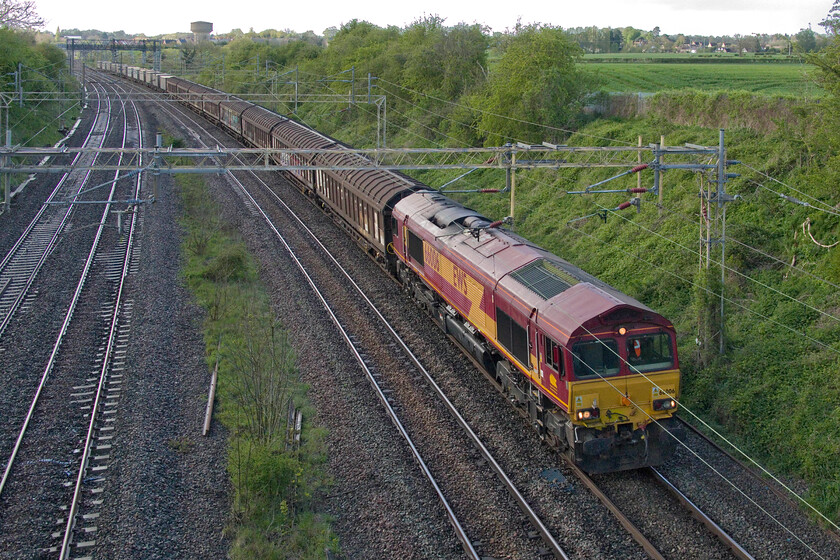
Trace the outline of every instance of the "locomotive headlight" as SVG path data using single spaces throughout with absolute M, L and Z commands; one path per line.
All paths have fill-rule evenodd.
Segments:
M 653 411 L 662 411 L 675 409 L 678 403 L 673 399 L 667 398 L 665 399 L 659 399 L 653 401 Z
M 600 412 L 598 408 L 593 408 L 589 409 L 577 410 L 576 416 L 577 420 L 582 421 L 586 421 L 596 419 L 600 416 Z

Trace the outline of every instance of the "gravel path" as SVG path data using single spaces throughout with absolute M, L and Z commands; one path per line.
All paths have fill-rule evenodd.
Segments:
M 138 259 L 139 269 L 129 286 L 134 298 L 134 309 L 119 416 L 116 423 L 112 466 L 109 471 L 95 557 L 112 559 L 171 558 L 225 558 L 230 544 L 224 533 L 230 510 L 231 491 L 226 471 L 226 431 L 214 420 L 208 438 L 201 435 L 210 377 L 205 359 L 202 330 L 203 312 L 192 303 L 179 275 L 181 259 L 179 243 L 184 231 L 178 224 L 181 210 L 176 187 L 168 176 L 163 176 L 160 201 L 151 206 L 144 206 Z M 144 119 L 145 130 L 155 132 L 160 122 L 147 115 Z

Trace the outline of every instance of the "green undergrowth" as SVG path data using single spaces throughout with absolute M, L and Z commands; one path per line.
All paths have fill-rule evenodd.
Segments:
M 71 126 L 80 113 L 80 96 L 77 82 L 69 76 L 66 61 L 66 53 L 53 45 L 36 44 L 33 33 L 0 27 L 0 74 L 4 79 L 0 81 L 0 91 L 9 102 L 8 116 L 5 111 L 0 112 L 4 121 L 0 124 L 4 134 L 0 139 L 0 143 L 6 143 L 5 130 L 7 116 L 9 128 L 12 130 L 12 143 L 38 147 L 54 145 L 62 136 L 58 129 Z M 24 94 L 23 101 L 15 94 L 15 87 L 18 82 Z M 20 70 L 20 78 L 15 77 Z
M 4 99 L 0 105 L 8 104 L 8 108 L 0 108 L 0 145 L 5 145 L 7 124 L 11 132 L 10 144 L 34 147 L 46 147 L 54 145 L 72 125 L 81 112 L 78 84 L 68 75 L 65 52 L 57 47 L 45 44 L 36 44 L 34 34 L 0 26 L 0 74 L 3 78 L 0 82 L 0 93 Z M 28 177 L 22 174 L 13 174 L 9 180 L 12 191 Z M 16 91 L 18 82 L 24 94 L 22 102 Z M 14 163 L 24 163 L 22 159 L 13 158 Z M 20 78 L 15 77 L 20 71 Z
M 195 300 L 206 312 L 204 327 L 208 366 L 211 370 L 218 364 L 219 375 L 215 415 L 228 429 L 228 470 L 234 493 L 229 533 L 233 542 L 229 557 L 236 559 L 323 558 L 325 550 L 337 550 L 337 539 L 331 531 L 329 518 L 317 512 L 317 497 L 329 484 L 325 469 L 326 455 L 325 430 L 306 421 L 315 413 L 306 399 L 306 387 L 300 382 L 294 349 L 289 344 L 287 329 L 273 313 L 269 299 L 259 280 L 256 265 L 236 231 L 224 223 L 201 178 L 182 174 L 177 181 L 184 207 L 183 276 Z M 290 401 L 304 414 L 300 447 L 291 446 L 287 422 Z
M 826 113 L 831 101 L 812 90 L 811 79 L 799 65 L 768 64 L 762 69 L 747 64 L 640 67 L 625 63 L 615 72 L 625 72 L 628 82 L 611 91 L 656 91 L 642 116 L 629 110 L 622 118 L 603 118 L 588 113 L 541 130 L 542 138 L 532 138 L 532 127 L 511 139 L 579 146 L 635 146 L 640 135 L 645 146 L 664 139 L 667 146 L 718 145 L 719 128 L 726 128 L 727 159 L 742 161 L 728 171 L 741 174 L 726 185 L 727 193 L 741 197 L 727 206 L 726 270 L 721 281 L 719 244 L 712 245 L 710 267 L 701 266 L 699 191 L 715 179 L 713 170 L 703 175 L 679 170 L 664 171 L 662 204 L 651 194 L 642 195 L 641 211 L 609 212 L 632 196 L 624 190 L 636 186 L 636 174 L 600 186 L 624 192 L 583 195 L 568 194 L 609 178 L 621 169 L 522 170 L 516 174 L 515 231 L 604 280 L 669 318 L 677 328 L 683 378 L 683 403 L 776 473 L 803 478 L 809 487 L 808 498 L 831 519 L 840 520 L 840 437 L 840 289 L 840 246 L 831 246 L 840 239 L 836 186 L 840 177 L 837 135 L 819 124 L 837 120 Z M 406 88 L 388 87 L 386 144 L 390 147 L 478 146 L 495 137 L 483 128 L 483 112 L 504 113 L 487 105 L 487 83 L 479 80 L 458 96 L 420 94 L 416 76 L 385 47 L 400 34 L 393 30 L 382 33 L 374 52 L 335 40 L 323 54 L 340 58 L 318 77 L 345 70 L 353 61 L 358 76 L 370 71 Z M 307 124 L 355 147 L 376 146 L 377 112 L 370 104 L 301 103 L 295 116 Z M 465 170 L 412 172 L 433 189 L 453 181 L 448 190 L 502 189 L 506 184 L 503 170 L 479 170 L 457 179 Z M 510 194 L 451 195 L 495 220 L 510 215 Z M 239 93 L 260 92 L 260 82 L 225 83 Z M 724 354 L 719 354 L 721 289 L 724 297 Z M 614 71 L 605 64 L 588 64 L 583 72 Z M 653 186 L 653 173 L 642 171 L 642 186 Z M 686 159 L 667 157 L 665 163 L 687 163 Z M 488 58 L 491 78 L 496 58 Z M 715 162 L 715 157 L 690 163 Z M 606 224 L 596 215 L 606 213 Z
M 840 435 L 840 290 L 840 246 L 824 248 L 840 239 L 840 218 L 784 199 L 778 193 L 806 199 L 813 205 L 836 199 L 836 175 L 829 161 L 817 154 L 800 131 L 783 130 L 763 134 L 745 127 L 726 130 L 727 157 L 744 162 L 729 169 L 742 175 L 729 181 L 726 190 L 740 199 L 727 205 L 727 269 L 724 286 L 725 354 L 719 355 L 721 274 L 719 246 L 712 247 L 712 267 L 700 269 L 700 220 L 699 189 L 713 179 L 678 170 L 664 173 L 662 209 L 654 195 L 642 195 L 641 210 L 610 211 L 632 196 L 627 193 L 570 195 L 618 172 L 599 170 L 522 171 L 516 175 L 516 232 L 543 246 L 634 297 L 672 320 L 677 328 L 683 380 L 683 404 L 724 433 L 773 472 L 802 478 L 810 486 L 806 498 L 830 519 L 840 521 Z M 697 126 L 678 126 L 661 119 L 594 121 L 568 140 L 571 145 L 598 145 L 607 138 L 630 143 L 641 134 L 645 144 L 658 141 L 663 134 L 667 145 L 716 145 L 719 131 Z M 509 214 L 509 195 L 461 194 L 459 199 L 495 220 Z M 502 172 L 474 172 L 456 188 L 505 186 Z M 426 172 L 420 178 L 431 185 L 441 185 L 454 176 L 453 172 Z M 634 175 L 603 184 L 602 189 L 625 189 L 637 186 Z M 642 186 L 652 186 L 652 173 L 642 171 Z M 594 214 L 606 210 L 607 222 Z M 776 182 L 750 168 L 770 174 Z M 794 262 L 801 272 L 787 267 Z

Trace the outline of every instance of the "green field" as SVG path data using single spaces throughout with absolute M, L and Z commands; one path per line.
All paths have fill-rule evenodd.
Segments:
M 582 65 L 583 70 L 597 75 L 601 82 L 601 89 L 610 92 L 656 92 L 691 88 L 709 91 L 746 91 L 759 94 L 793 96 L 799 98 L 812 98 L 821 96 L 823 92 L 810 77 L 810 66 L 803 64 L 779 64 L 757 63 L 736 64 L 728 63 L 639 63 L 600 62 Z
M 765 63 L 801 63 L 801 58 L 798 54 L 794 55 L 763 53 L 759 54 L 749 53 L 741 55 L 734 53 L 705 52 L 693 53 L 662 53 L 648 52 L 644 53 L 627 52 L 584 54 L 584 62 L 661 62 L 666 63 L 678 61 L 683 61 L 695 63 L 713 63 L 718 62 L 740 64 Z

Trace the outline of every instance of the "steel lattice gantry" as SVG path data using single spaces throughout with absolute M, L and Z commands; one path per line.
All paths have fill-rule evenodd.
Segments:
M 151 164 L 141 165 L 137 162 L 157 161 L 161 173 L 222 173 L 228 171 L 263 170 L 311 170 L 322 169 L 351 171 L 365 169 L 413 170 L 434 169 L 552 169 L 588 167 L 595 168 L 631 168 L 636 165 L 637 154 L 652 148 L 612 147 L 601 148 L 519 144 L 492 148 L 406 148 L 354 149 L 350 148 L 296 149 L 230 148 L 217 147 L 209 149 L 173 148 L 35 148 L 20 146 L 0 147 L 0 154 L 14 158 L 15 162 L 0 171 L 0 173 L 61 173 L 70 170 L 69 166 L 50 162 L 39 165 L 38 161 L 43 157 L 82 152 L 95 152 L 105 155 L 123 155 L 122 164 L 116 165 L 99 163 L 90 169 L 114 171 L 143 171 L 151 168 Z M 327 163 L 327 158 L 318 158 L 321 163 L 311 162 L 312 156 L 328 156 L 335 154 L 361 156 L 368 165 L 334 165 Z M 295 165 L 278 166 L 276 162 L 281 154 L 306 155 L 305 162 Z
M 161 56 L 161 40 L 155 39 L 121 40 L 114 39 L 106 40 L 88 40 L 70 37 L 66 39 L 66 48 L 70 64 L 71 74 L 74 70 L 73 66 L 76 52 L 97 51 L 112 51 L 112 62 L 119 62 L 117 52 L 120 51 L 138 51 L 143 53 L 144 61 L 150 52 L 153 54 L 153 69 L 160 72 Z

